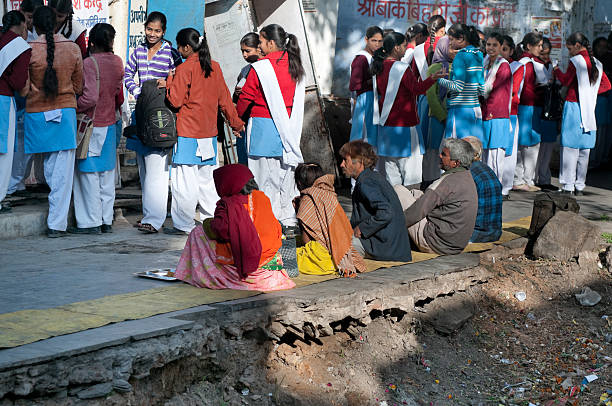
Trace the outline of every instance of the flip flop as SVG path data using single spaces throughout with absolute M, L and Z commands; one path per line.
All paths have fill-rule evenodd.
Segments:
M 134 228 L 138 228 L 141 227 L 142 222 L 141 224 L 142 219 L 138 220 L 133 226 Z
M 138 231 L 142 232 L 146 234 L 151 234 L 158 233 L 158 229 L 157 231 L 151 224 L 142 223 L 138 228 Z

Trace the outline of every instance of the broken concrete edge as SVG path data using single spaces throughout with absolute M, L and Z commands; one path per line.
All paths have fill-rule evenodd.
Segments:
M 269 340 L 277 341 L 290 336 L 305 340 L 333 334 L 357 325 L 367 325 L 385 310 L 397 309 L 403 313 L 416 314 L 414 303 L 459 291 L 464 291 L 477 284 L 486 282 L 491 275 L 485 267 L 479 267 L 479 256 L 475 254 L 462 254 L 452 257 L 441 257 L 428 261 L 385 269 L 362 275 L 357 279 L 337 279 L 292 290 L 259 295 L 249 298 L 197 307 L 144 319 L 125 322 L 37 342 L 20 347 L 0 351 L 0 397 L 49 396 L 71 388 L 81 389 L 118 380 L 141 379 L 149 375 L 153 368 L 160 368 L 176 360 L 213 353 L 224 340 L 240 339 L 248 332 L 257 331 Z M 106 391 L 108 384 L 93 389 L 95 394 L 100 387 Z

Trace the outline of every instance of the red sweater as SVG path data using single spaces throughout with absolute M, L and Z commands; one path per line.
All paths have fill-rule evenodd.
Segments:
M 556 69 L 553 71 L 556 78 L 560 81 L 562 85 L 568 87 L 567 95 L 565 100 L 569 102 L 579 102 L 578 93 L 578 84 L 575 66 L 570 62 L 566 73 L 563 73 L 560 69 Z M 598 95 L 611 89 L 610 81 L 605 73 L 601 72 L 602 75 Z M 590 72 L 592 66 L 589 58 L 588 51 L 584 50 L 579 53 L 585 58 L 587 68 Z
M 251 69 L 248 75 L 238 100 L 236 107 L 239 116 L 243 117 L 248 108 L 252 106 L 250 117 L 256 117 L 271 118 L 261 85 L 255 69 Z M 291 77 L 288 70 L 289 66 L 287 54 L 279 51 L 266 55 L 263 59 L 270 59 L 279 84 L 285 105 L 290 117 L 295 91 L 296 83 Z
M 536 81 L 536 77 L 534 68 L 533 63 L 529 62 L 525 64 L 525 74 L 523 87 L 522 92 L 520 98 L 520 105 L 533 106 L 542 106 L 543 102 L 541 92 L 537 91 Z M 529 53 L 525 52 L 520 58 L 527 57 L 534 59 L 537 62 L 543 62 Z
M 510 115 L 518 115 L 518 106 L 520 102 L 519 93 L 520 86 L 523 79 L 524 71 L 523 67 L 519 67 L 513 74 L 512 100 L 511 106 L 511 110 Z
M 14 96 L 15 91 L 19 91 L 24 88 L 28 77 L 28 68 L 32 52 L 29 48 L 9 64 L 0 77 L 0 95 L 9 96 Z M 18 36 L 10 30 L 0 37 L 0 49 L 1 49 Z
M 509 118 L 509 104 L 510 106 L 511 92 L 510 82 L 512 79 L 512 75 L 509 63 L 502 63 L 497 72 L 493 85 L 493 89 L 483 104 L 483 110 L 482 112 L 483 120 L 488 120 L 496 118 Z
M 417 78 L 410 68 L 407 68 L 403 76 L 395 100 L 387 120 L 384 126 L 399 127 L 411 127 L 419 124 L 416 96 L 425 93 L 435 82 L 430 76 L 424 81 L 417 80 Z M 391 67 L 397 61 L 393 60 L 385 60 L 383 63 L 383 71 L 376 76 L 379 107 L 381 112 L 383 104 Z
M 372 91 L 373 87 L 368 61 L 366 57 L 362 55 L 357 55 L 354 59 L 351 65 L 351 73 L 349 86 L 349 90 L 356 93 L 357 96 L 368 91 Z

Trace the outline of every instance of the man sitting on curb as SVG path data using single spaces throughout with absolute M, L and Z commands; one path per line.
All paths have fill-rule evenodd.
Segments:
M 339 152 L 342 159 L 341 167 L 345 175 L 356 180 L 352 195 L 352 213 L 350 222 L 353 229 L 353 247 L 365 258 L 390 261 L 412 261 L 409 237 L 402 222 L 397 220 L 402 218 L 402 207 L 392 187 L 380 173 L 372 171 L 377 161 L 377 157 L 371 145 L 362 141 L 352 141 L 343 145 Z
M 482 144 L 478 138 L 471 136 L 462 138 L 471 145 L 474 151 L 474 159 L 470 168 L 470 172 L 476 186 L 478 197 L 478 208 L 475 226 L 470 242 L 477 242 L 481 243 L 497 241 L 500 237 L 502 233 L 502 185 L 493 171 L 489 166 L 481 162 Z
M 442 255 L 450 255 L 460 253 L 467 245 L 473 232 L 477 213 L 478 199 L 476 188 L 469 170 L 473 157 L 473 151 L 470 145 L 464 140 L 452 138 L 443 139 L 440 156 L 441 160 L 441 168 L 445 171 L 441 178 L 435 181 L 426 189 L 424 193 L 419 190 L 409 190 L 398 184 L 395 189 L 404 210 L 405 225 L 412 240 L 420 251 Z

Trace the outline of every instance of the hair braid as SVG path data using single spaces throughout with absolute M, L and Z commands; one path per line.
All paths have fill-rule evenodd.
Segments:
M 56 71 L 53 67 L 55 46 L 54 38 L 56 19 L 55 12 L 50 7 L 44 6 L 38 8 L 35 12 L 33 18 L 34 25 L 40 32 L 44 32 L 46 41 L 46 48 L 47 56 L 46 60 L 47 64 L 43 80 L 43 90 L 47 98 L 55 99 L 58 94 L 58 81 Z

